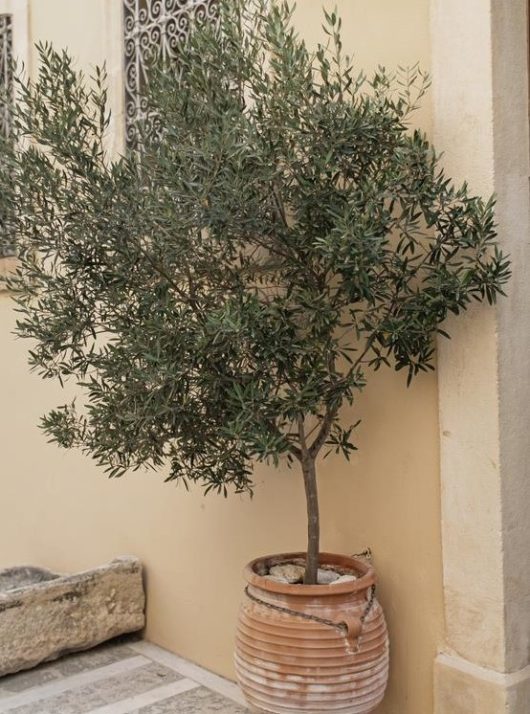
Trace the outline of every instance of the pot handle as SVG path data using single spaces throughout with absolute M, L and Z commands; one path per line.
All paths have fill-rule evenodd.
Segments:
M 360 636 L 362 632 L 363 624 L 360 618 L 353 616 L 345 616 L 340 622 L 336 623 L 345 630 L 345 637 L 347 638 L 351 645 L 355 645 Z
M 341 622 L 336 624 L 344 630 L 346 630 L 345 635 L 347 640 L 353 645 L 358 647 L 364 624 L 375 603 L 375 584 L 372 584 L 368 592 L 367 604 L 363 612 L 360 617 L 350 616 L 344 617 Z

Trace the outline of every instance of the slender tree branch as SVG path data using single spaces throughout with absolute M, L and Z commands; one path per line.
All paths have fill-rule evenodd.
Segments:
M 327 437 L 328 437 L 334 420 L 337 415 L 339 408 L 339 403 L 335 407 L 327 409 L 326 413 L 322 421 L 320 429 L 309 450 L 309 452 L 313 458 L 315 458 L 326 441 Z

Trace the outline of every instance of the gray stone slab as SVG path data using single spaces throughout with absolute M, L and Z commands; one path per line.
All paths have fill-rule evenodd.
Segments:
M 116 639 L 92 649 L 62 658 L 33 669 L 16 674 L 0 677 L 0 700 L 4 697 L 23 692 L 31 688 L 58 681 L 64 678 L 81 672 L 88 671 L 111 664 L 127 658 L 136 656 L 135 652 L 128 647 L 128 642 L 137 640 L 129 637 Z
M 180 684 L 188 685 L 194 674 L 183 675 L 171 663 L 171 658 L 160 663 L 159 658 L 150 658 L 148 650 L 139 657 L 140 650 L 134 647 L 139 637 L 130 635 L 99 646 L 92 650 L 73 654 L 29 671 L 0 678 L 0 710 L 10 714 L 90 714 L 103 708 L 106 714 L 116 711 L 120 713 L 137 714 L 247 714 L 248 710 L 231 700 L 207 688 L 209 674 L 196 667 L 197 681 L 202 681 L 204 685 L 176 694 Z M 135 698 L 148 696 L 142 705 Z M 130 666 L 135 659 L 140 661 L 139 665 Z M 152 701 L 157 703 L 147 704 L 150 696 Z M 10 704 L 8 697 L 16 698 Z M 105 671 L 110 666 L 111 672 Z
M 130 714 L 247 714 L 249 710 L 230 701 L 220 695 L 209 690 L 203 687 L 167 699 L 161 702 L 134 710 Z
M 153 663 L 136 669 L 131 673 L 124 673 L 83 686 L 71 689 L 56 696 L 49 697 L 36 702 L 9 709 L 9 714 L 86 714 L 95 709 L 127 699 L 159 687 L 178 681 L 182 678 L 174 671 L 159 664 Z

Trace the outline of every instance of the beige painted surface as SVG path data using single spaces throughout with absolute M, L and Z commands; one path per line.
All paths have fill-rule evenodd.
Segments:
M 527 714 L 530 700 L 530 665 L 513 674 L 501 673 L 472 663 L 456 656 L 441 654 L 437 658 L 435 672 L 435 714 L 467 714 L 471 713 L 484 714 Z
M 33 563 L 61 570 L 76 570 L 103 562 L 119 554 L 138 554 L 147 567 L 149 639 L 220 673 L 232 676 L 231 654 L 235 617 L 242 589 L 241 568 L 246 561 L 260 554 L 303 548 L 306 535 L 302 481 L 295 472 L 256 470 L 256 499 L 204 497 L 197 491 L 187 494 L 152 474 L 134 474 L 122 480 L 109 482 L 84 456 L 48 445 L 36 426 L 41 413 L 66 399 L 55 386 L 27 373 L 24 344 L 10 337 L 14 318 L 8 298 L 0 298 L 0 335 L 2 378 L 0 385 L 0 431 L 2 442 L 2 497 L 0 501 L 0 564 Z M 364 420 L 357 437 L 360 450 L 349 464 L 332 458 L 322 464 L 320 475 L 323 518 L 323 548 L 348 553 L 372 547 L 381 578 L 380 595 L 388 616 L 392 650 L 392 671 L 389 695 L 377 714 L 432 714 L 432 665 L 443 629 L 439 513 L 437 387 L 435 376 L 423 377 L 408 391 L 400 375 L 381 372 L 373 379 L 355 414 Z M 376 64 L 429 63 L 429 21 L 427 0 L 340 0 L 347 49 L 355 52 L 359 67 L 371 68 Z M 68 45 L 86 66 L 109 53 L 108 32 L 101 25 L 112 0 L 31 0 L 33 39 L 49 39 L 59 46 Z M 301 32 L 314 42 L 320 25 L 320 2 L 300 0 L 296 19 Z M 428 103 L 421 118 L 425 127 L 430 128 L 430 108 Z
M 506 691 L 502 683 L 498 683 L 488 678 L 478 680 L 474 673 L 464 672 L 459 667 L 453 668 L 444 663 L 438 665 L 436 670 L 435 687 L 437 706 L 436 712 L 456 713 L 465 712 L 481 714 L 503 714 L 506 710 Z
M 115 0 L 30 0 L 30 37 L 33 44 L 40 41 L 45 42 L 50 41 L 58 48 L 66 48 L 79 60 L 80 66 L 87 70 L 95 64 L 101 64 L 106 58 L 105 8 Z M 31 67 L 35 72 L 35 52 L 33 51 Z

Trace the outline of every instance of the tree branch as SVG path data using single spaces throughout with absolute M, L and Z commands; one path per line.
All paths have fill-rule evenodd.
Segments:
M 320 429 L 311 446 L 309 452 L 312 458 L 316 457 L 321 449 L 330 433 L 331 427 L 339 409 L 339 405 L 332 408 L 328 408 L 322 422 Z

